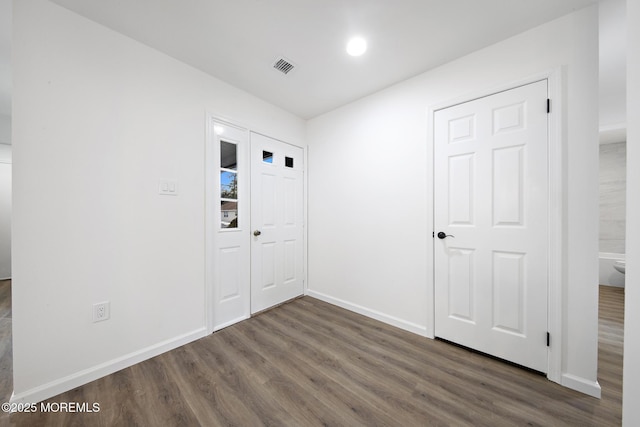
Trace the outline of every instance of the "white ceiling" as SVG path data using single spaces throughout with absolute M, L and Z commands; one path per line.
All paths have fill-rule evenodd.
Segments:
M 161 51 L 303 118 L 311 118 L 481 48 L 597 1 L 591 0 L 275 0 L 51 0 L 56 3 Z M 356 34 L 367 37 L 369 51 L 358 59 L 345 54 L 346 40 Z M 272 64 L 280 54 L 297 64 L 296 70 L 285 76 L 272 69 Z
M 592 3 L 597 0 L 384 0 L 51 0 L 61 5 L 146 44 L 304 118 L 313 117 L 495 42 Z M 625 120 L 625 0 L 600 0 L 600 58 L 601 129 L 618 139 Z M 10 58 L 11 24 L 11 0 L 0 0 L 0 116 L 11 114 L 11 79 Z M 362 58 L 351 58 L 343 50 L 348 38 L 356 33 L 367 37 L 370 49 Z M 295 71 L 285 76 L 272 69 L 272 63 L 280 54 L 297 64 Z

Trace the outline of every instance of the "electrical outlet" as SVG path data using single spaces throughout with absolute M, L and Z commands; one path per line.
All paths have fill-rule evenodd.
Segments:
M 110 302 L 108 301 L 93 304 L 93 323 L 108 320 L 110 317 Z

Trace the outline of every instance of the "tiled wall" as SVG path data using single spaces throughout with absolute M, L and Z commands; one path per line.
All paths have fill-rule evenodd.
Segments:
M 600 145 L 600 252 L 625 254 L 626 183 L 626 141 L 617 143 Z

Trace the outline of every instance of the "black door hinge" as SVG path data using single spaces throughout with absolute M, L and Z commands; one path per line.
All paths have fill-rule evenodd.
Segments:
M 550 345 L 550 334 L 551 333 L 547 332 L 547 347 L 551 346 Z
M 547 99 L 547 113 L 550 113 L 551 108 L 550 107 L 551 103 L 550 105 L 550 99 Z

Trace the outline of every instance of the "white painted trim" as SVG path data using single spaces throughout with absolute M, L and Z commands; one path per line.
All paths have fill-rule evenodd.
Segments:
M 555 74 L 560 72 L 561 68 L 559 68 L 529 76 L 529 77 L 513 81 L 510 83 L 498 85 L 482 90 L 473 91 L 465 95 L 456 97 L 430 106 L 428 111 L 434 113 L 439 110 L 447 108 L 486 97 L 540 81 L 549 79 Z M 433 127 L 430 131 L 433 132 Z
M 253 129 L 249 128 L 247 128 L 249 132 L 258 135 L 277 141 L 281 143 L 289 145 L 293 147 L 299 148 L 304 150 L 305 147 L 301 145 L 296 144 L 271 136 L 268 134 L 262 133 Z M 303 171 L 304 169 L 304 164 L 303 166 Z M 304 155 L 303 158 L 304 160 Z
M 309 296 L 340 307 L 345 309 L 365 316 L 399 328 L 422 336 L 427 337 L 427 332 L 426 328 L 420 325 L 397 318 L 368 308 L 339 299 L 309 289 L 308 296 Z
M 18 394 L 12 394 L 10 401 L 12 403 L 37 403 L 49 398 L 65 392 L 134 365 L 204 337 L 208 334 L 204 327 L 191 332 L 159 343 L 75 373 L 39 386 Z
M 435 225 L 435 204 L 434 200 L 435 188 L 435 170 L 434 166 L 435 146 L 435 136 L 434 132 L 435 126 L 435 115 L 436 109 L 435 106 L 429 108 L 427 112 L 427 137 L 427 148 L 431 147 L 431 149 L 427 149 L 426 165 L 430 166 L 431 174 L 428 181 L 432 184 L 427 186 L 427 212 L 431 211 L 432 222 L 431 226 L 432 236 L 426 236 L 427 252 L 426 267 L 432 273 L 429 281 L 426 287 L 426 307 L 432 307 L 431 315 L 426 318 L 426 336 L 432 339 L 435 339 L 435 245 L 434 241 Z
M 434 116 L 436 111 L 543 80 L 548 81 L 548 95 L 551 100 L 551 114 L 549 114 L 548 126 L 549 160 L 548 164 L 549 192 L 548 281 L 548 330 L 551 335 L 551 345 L 548 351 L 548 367 L 547 378 L 560 384 L 561 380 L 563 338 L 562 333 L 562 278 L 563 264 L 562 251 L 563 191 L 566 180 L 564 178 L 562 164 L 564 156 L 565 142 L 562 125 L 564 116 L 563 89 L 563 67 L 557 68 L 539 73 L 517 81 L 478 91 L 428 107 L 428 144 L 433 149 L 427 150 L 429 158 L 427 164 L 433 166 L 435 145 L 434 136 Z M 433 316 L 427 320 L 426 336 L 433 337 L 435 333 L 435 280 L 433 276 L 427 286 L 427 305 L 433 307 Z M 430 192 L 427 196 L 434 215 L 433 188 L 435 182 L 432 176 Z M 426 264 L 434 271 L 433 255 Z M 436 229 L 432 223 L 432 233 Z
M 304 282 L 303 287 L 303 295 L 308 295 L 309 287 L 308 280 L 309 282 L 308 269 L 308 256 L 309 248 L 308 244 L 309 240 L 308 235 L 309 231 L 308 222 L 308 190 L 309 186 L 308 179 L 308 160 L 309 154 L 308 150 L 309 148 L 306 144 L 303 150 L 303 162 L 304 160 L 303 169 L 303 240 L 304 238 L 303 247 L 303 278 Z
M 549 115 L 548 153 L 549 179 L 549 235 L 548 239 L 549 249 L 548 272 L 548 330 L 551 336 L 550 342 L 547 378 L 552 381 L 559 383 L 561 379 L 564 342 L 563 329 L 563 236 L 564 201 L 565 197 L 564 190 L 566 183 L 563 166 L 566 143 L 563 130 L 564 114 L 564 92 L 563 68 L 556 68 L 548 73 L 548 91 L 551 102 L 551 111 Z
M 601 399 L 601 388 L 600 384 L 596 381 L 592 381 L 570 374 L 563 374 L 560 383 L 561 385 L 583 393 L 596 398 Z
M 209 165 L 212 155 L 211 150 L 212 138 L 214 134 L 213 129 L 213 123 L 216 116 L 205 110 L 205 137 L 203 155 L 203 163 L 205 180 L 204 187 L 204 198 L 205 210 L 204 215 L 205 225 L 205 245 L 204 249 L 205 287 L 204 297 L 205 319 L 205 324 L 207 329 L 207 333 L 211 334 L 214 330 L 213 317 L 214 274 L 211 258 L 214 252 L 214 247 L 213 231 L 214 229 L 213 218 L 210 214 L 213 210 L 211 192 L 215 190 L 211 188 L 213 180 L 213 170 Z
M 250 318 L 252 316 L 248 315 L 244 315 L 229 321 L 220 325 L 215 325 L 214 328 L 214 332 L 218 331 L 237 323 Z

